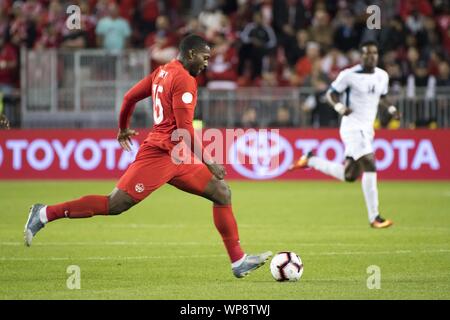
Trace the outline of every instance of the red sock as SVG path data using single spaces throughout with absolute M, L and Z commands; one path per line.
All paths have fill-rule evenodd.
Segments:
M 229 255 L 230 259 L 232 263 L 242 258 L 245 255 L 240 246 L 238 231 L 237 225 L 233 214 L 231 205 L 218 205 L 214 204 L 213 209 L 214 224 L 221 235 L 225 246 Z
M 50 206 L 48 206 L 46 211 L 48 222 L 58 219 L 66 217 L 73 218 L 82 218 L 91 217 L 94 215 L 108 215 L 108 196 L 101 196 L 91 195 L 82 197 L 76 200 L 66 202 Z

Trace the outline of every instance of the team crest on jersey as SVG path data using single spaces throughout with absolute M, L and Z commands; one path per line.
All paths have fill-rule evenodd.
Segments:
M 182 96 L 182 101 L 186 104 L 192 103 L 193 99 L 193 95 L 189 92 L 185 92 Z
M 375 85 L 371 85 L 370 87 L 369 85 L 369 90 L 368 90 L 370 94 L 375 94 Z
M 135 186 L 135 191 L 138 193 L 142 193 L 144 190 L 145 189 L 143 184 L 141 183 L 137 183 Z

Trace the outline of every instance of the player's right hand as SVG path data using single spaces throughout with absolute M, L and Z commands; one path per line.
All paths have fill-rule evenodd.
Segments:
M 218 179 L 222 181 L 227 173 L 224 167 L 224 166 L 221 165 L 216 163 L 209 163 L 211 164 L 206 164 L 206 165 L 211 173 Z
M 353 112 L 352 111 L 352 110 L 342 103 L 340 102 L 339 102 L 334 105 L 334 107 L 335 111 L 339 114 L 343 116 L 346 116 Z
M 127 151 L 131 151 L 132 140 L 131 139 L 132 137 L 137 135 L 140 134 L 136 131 L 131 129 L 125 128 L 127 129 L 119 129 L 119 132 L 117 136 L 117 139 L 122 148 Z
M 10 124 L 9 121 L 5 115 L 1 114 L 0 115 L 0 129 L 8 129 L 10 128 Z
M 351 109 L 347 107 L 344 111 L 343 115 L 346 116 L 352 113 L 352 110 Z

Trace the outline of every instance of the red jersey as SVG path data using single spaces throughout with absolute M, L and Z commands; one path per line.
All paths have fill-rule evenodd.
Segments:
M 152 82 L 153 116 L 154 120 L 153 130 L 150 132 L 149 137 L 153 136 L 162 139 L 170 139 L 172 132 L 178 128 L 175 116 L 176 109 L 188 109 L 192 115 L 191 123 L 192 122 L 197 100 L 197 84 L 195 78 L 191 76 L 188 72 L 178 60 L 174 60 L 156 69 L 153 73 Z
M 194 131 L 192 124 L 197 98 L 197 83 L 195 78 L 190 75 L 179 60 L 174 60 L 158 68 L 148 76 L 137 84 L 126 93 L 122 106 L 120 115 L 119 124 L 121 129 L 127 128 L 131 114 L 136 102 L 146 98 L 151 95 L 153 103 L 153 111 L 154 125 L 146 140 L 147 142 L 166 150 L 170 150 L 178 141 L 172 142 L 171 137 L 172 133 L 177 129 L 184 129 L 189 132 L 191 139 L 191 149 L 195 140 Z

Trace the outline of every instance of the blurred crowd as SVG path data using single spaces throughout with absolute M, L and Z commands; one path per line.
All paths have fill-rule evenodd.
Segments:
M 390 75 L 393 86 L 404 86 L 411 82 L 418 86 L 450 86 L 449 54 L 450 50 L 450 18 L 448 1 L 442 0 L 338 0 L 168 0 L 30 0 L 24 1 L 0 0 L 0 84 L 17 86 L 18 47 L 23 46 L 30 48 L 105 48 L 112 51 L 119 51 L 128 48 L 148 48 L 154 68 L 176 57 L 178 40 L 184 35 L 192 32 L 203 35 L 210 41 L 214 49 L 207 74 L 199 82 L 212 88 L 234 88 L 238 86 L 298 86 L 311 85 L 319 88 L 325 86 L 336 77 L 339 71 L 358 62 L 358 45 L 365 40 L 376 40 L 380 46 L 380 66 L 386 69 Z M 370 14 L 366 13 L 367 6 L 376 4 L 381 8 L 381 29 L 368 29 L 366 23 Z M 69 5 L 76 5 L 81 9 L 80 29 L 70 29 L 66 26 L 71 14 L 66 12 Z
M 416 87 L 425 87 L 427 92 L 433 92 L 439 87 L 450 86 L 450 13 L 448 0 L 90 0 L 0 0 L 0 93 L 6 94 L 19 86 L 19 48 L 24 46 L 30 49 L 59 48 L 70 50 L 85 48 L 103 48 L 113 52 L 118 52 L 130 48 L 148 49 L 152 70 L 174 58 L 178 55 L 177 45 L 180 38 L 189 33 L 196 33 L 205 36 L 214 48 L 207 72 L 198 78 L 199 85 L 214 89 L 234 89 L 238 87 L 278 86 L 313 87 L 318 94 L 305 102 L 304 110 L 316 108 L 322 93 L 342 69 L 359 63 L 359 45 L 366 40 L 375 40 L 379 44 L 380 58 L 379 65 L 389 73 L 391 90 L 406 88 L 409 95 L 414 96 Z M 369 5 L 377 5 L 381 10 L 381 29 L 369 29 L 366 22 L 373 12 L 366 13 Z M 67 27 L 74 24 L 74 11 L 68 10 L 70 5 L 76 5 L 79 10 L 79 28 Z

